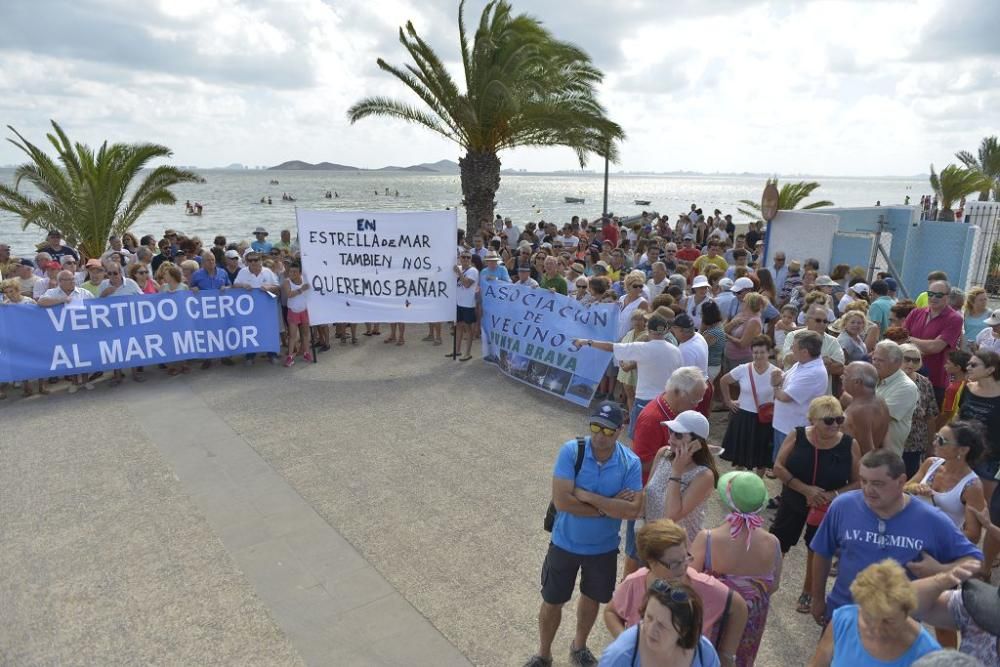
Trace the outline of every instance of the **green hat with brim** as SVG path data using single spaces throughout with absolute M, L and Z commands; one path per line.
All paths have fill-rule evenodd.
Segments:
M 722 501 L 729 509 L 748 514 L 759 513 L 766 505 L 769 497 L 767 489 L 762 479 L 751 471 L 731 471 L 721 476 L 717 484 L 717 490 Z

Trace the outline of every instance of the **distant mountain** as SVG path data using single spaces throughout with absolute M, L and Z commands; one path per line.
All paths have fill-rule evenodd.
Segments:
M 423 173 L 454 174 L 460 173 L 459 165 L 451 160 L 443 160 L 433 163 L 424 163 L 405 167 L 395 166 L 388 166 L 376 169 L 365 169 L 357 167 L 326 162 L 314 164 L 298 160 L 291 160 L 269 168 L 270 170 L 319 171 L 397 171 Z

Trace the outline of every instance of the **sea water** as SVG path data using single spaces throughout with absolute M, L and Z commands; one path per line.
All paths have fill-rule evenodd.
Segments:
M 138 237 L 149 233 L 159 238 L 170 227 L 190 236 L 198 235 L 209 246 L 215 235 L 223 235 L 230 241 L 249 239 L 257 226 L 266 228 L 275 242 L 281 229 L 290 229 L 294 236 L 296 208 L 377 211 L 458 209 L 458 225 L 466 226 L 459 176 L 405 172 L 225 170 L 196 170 L 206 182 L 173 187 L 178 204 L 150 208 L 131 230 Z M 647 210 L 669 215 L 672 222 L 694 202 L 709 216 L 715 208 L 733 215 L 736 222 L 747 220 L 737 212 L 739 199 L 759 201 L 766 178 L 759 176 L 665 175 L 611 174 L 609 181 L 609 210 L 619 215 L 632 215 Z M 521 229 L 529 221 L 567 222 L 574 215 L 590 219 L 598 217 L 602 209 L 603 175 L 594 173 L 564 174 L 503 174 L 497 196 L 496 213 L 511 217 Z M 902 204 L 907 195 L 915 205 L 930 189 L 926 180 L 887 178 L 795 177 L 784 181 L 815 180 L 822 184 L 808 201 L 829 200 L 838 206 L 862 206 Z M 23 231 L 18 217 L 0 210 L 0 242 L 10 243 L 15 254 L 31 255 L 36 244 L 44 241 L 45 233 L 34 225 Z M 203 204 L 203 216 L 186 216 L 184 201 Z M 13 185 L 14 170 L 0 168 L 0 182 Z M 584 204 L 566 204 L 564 197 L 584 197 Z M 635 205 L 633 200 L 650 200 L 649 206 Z M 282 201 L 283 192 L 295 198 L 294 202 Z M 328 190 L 339 195 L 329 200 L 323 196 Z M 270 196 L 272 204 L 261 204 L 259 199 Z

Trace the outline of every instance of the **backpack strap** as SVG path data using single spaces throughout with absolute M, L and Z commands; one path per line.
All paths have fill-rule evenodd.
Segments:
M 584 437 L 578 435 L 577 440 L 578 451 L 574 467 L 574 480 L 582 467 L 585 451 L 586 442 Z

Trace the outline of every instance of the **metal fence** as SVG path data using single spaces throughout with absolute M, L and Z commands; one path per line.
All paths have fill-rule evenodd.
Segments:
M 977 202 L 969 202 L 963 221 L 966 224 L 975 225 L 980 228 L 974 252 L 974 260 L 970 266 L 968 286 L 982 286 L 992 295 L 1000 294 L 1000 223 L 1000 202 Z

